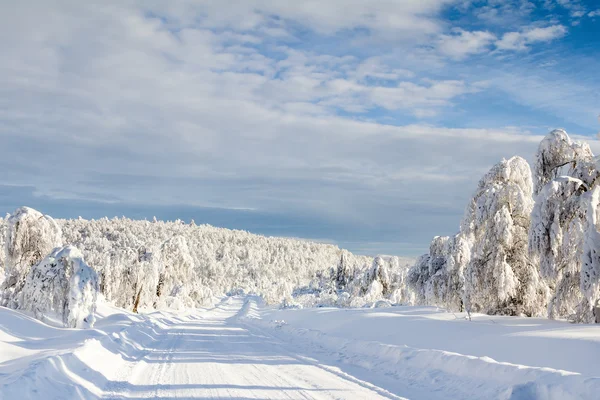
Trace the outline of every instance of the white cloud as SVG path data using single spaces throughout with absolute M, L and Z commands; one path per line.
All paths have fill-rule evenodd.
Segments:
M 542 111 L 551 116 L 560 115 L 564 120 L 582 127 L 588 131 L 596 130 L 597 125 L 596 117 L 598 110 L 596 104 L 589 100 L 596 96 L 597 90 L 593 82 L 578 81 L 571 78 L 566 78 L 557 72 L 558 67 L 553 67 L 548 70 L 536 69 L 530 69 L 524 67 L 511 72 L 505 71 L 500 72 L 490 83 L 494 89 L 510 94 L 511 99 L 530 110 Z M 547 129 L 552 128 L 548 124 Z
M 600 9 L 592 11 L 587 14 L 590 17 L 596 17 L 600 16 Z
M 391 68 L 383 61 L 381 57 L 370 57 L 360 63 L 357 67 L 353 77 L 360 81 L 366 78 L 371 78 L 375 79 L 396 81 L 405 78 L 412 78 L 416 75 L 412 71 L 398 68 Z
M 547 42 L 566 36 L 567 30 L 563 25 L 553 25 L 542 28 L 533 28 L 520 32 L 509 32 L 504 34 L 500 40 L 496 41 L 495 45 L 498 50 L 525 50 L 532 44 L 543 42 Z
M 153 2 L 40 2 L 36 8 L 17 2 L 0 15 L 0 123 L 2 183 L 34 185 L 39 193 L 74 198 L 100 197 L 104 200 L 158 204 L 187 203 L 206 206 L 312 212 L 334 218 L 393 224 L 418 209 L 442 209 L 455 223 L 479 177 L 497 160 L 517 154 L 531 156 L 540 138 L 520 129 L 450 129 L 423 123 L 406 125 L 401 121 L 435 117 L 452 108 L 461 97 L 486 89 L 482 82 L 426 59 L 437 55 L 422 49 L 429 44 L 445 56 L 457 59 L 487 51 L 494 38 L 490 32 L 458 30 L 445 35 L 448 25 L 438 21 L 438 12 L 446 1 L 391 1 L 271 2 L 259 0 L 228 2 Z M 402 41 L 391 55 L 371 57 L 387 51 L 362 47 L 348 55 L 319 42 L 314 50 L 294 36 L 297 23 L 321 39 L 367 29 L 366 36 L 383 35 Z M 358 120 L 368 111 L 397 115 L 396 126 Z M 519 33 L 518 45 L 550 40 L 550 33 L 533 29 Z
M 479 18 L 489 24 L 499 25 L 507 28 L 516 24 L 521 24 L 530 18 L 531 13 L 536 9 L 536 5 L 532 2 L 527 0 L 508 1 L 504 0 L 488 0 L 482 4 L 478 2 L 474 4 L 470 4 L 475 6 L 473 13 Z
M 291 1 L 249 0 L 235 0 L 225 5 L 220 2 L 207 1 L 193 4 L 183 0 L 177 0 L 169 2 L 156 1 L 141 4 L 159 15 L 165 15 L 181 24 L 190 24 L 199 23 L 205 27 L 248 30 L 256 28 L 261 25 L 275 23 L 279 20 L 298 22 L 322 34 L 332 34 L 339 31 L 360 28 L 368 29 L 375 32 L 412 37 L 425 33 L 438 32 L 442 27 L 436 16 L 443 6 L 452 2 L 452 0 L 408 0 L 400 2 L 392 2 L 385 0 L 364 1 L 360 0 L 330 0 L 325 2 L 318 0 Z
M 496 39 L 495 35 L 487 31 L 476 31 L 470 32 L 460 29 L 459 29 L 450 35 L 441 35 L 438 41 L 437 48 L 442 54 L 458 60 L 464 59 L 468 55 L 476 54 L 488 51 L 490 46 Z

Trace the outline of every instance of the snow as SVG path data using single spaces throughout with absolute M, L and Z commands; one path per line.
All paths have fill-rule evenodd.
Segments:
M 422 398 L 495 398 L 530 399 L 565 399 L 596 398 L 600 385 L 600 365 L 597 361 L 600 356 L 600 326 L 576 325 L 544 319 L 473 314 L 470 322 L 464 313 L 449 313 L 434 307 L 397 307 L 381 309 L 339 309 L 331 308 L 294 310 L 256 309 L 249 323 L 272 327 L 283 338 L 308 347 L 319 348 L 322 357 L 328 356 L 348 364 L 361 366 L 368 371 L 366 375 L 392 377 L 376 382 L 386 389 L 407 397 Z
M 337 398 L 490 399 L 594 399 L 600 389 L 600 326 L 567 323 L 534 318 L 472 315 L 472 321 L 465 320 L 465 313 L 449 313 L 433 307 L 392 306 L 383 308 L 340 309 L 336 308 L 284 309 L 266 305 L 259 297 L 225 297 L 213 306 L 177 312 L 156 311 L 138 315 L 100 303 L 95 328 L 84 330 L 52 327 L 14 310 L 0 307 L 0 399 L 27 398 L 61 399 L 68 398 L 245 398 Z

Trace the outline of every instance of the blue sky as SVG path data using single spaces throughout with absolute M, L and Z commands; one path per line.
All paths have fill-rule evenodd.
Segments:
M 0 209 L 6 212 L 25 204 L 57 217 L 124 215 L 136 218 L 184 219 L 267 234 L 309 238 L 336 243 L 360 253 L 416 255 L 425 251 L 432 236 L 457 232 L 463 211 L 480 177 L 501 158 L 519 155 L 531 160 L 541 136 L 560 126 L 600 150 L 596 137 L 600 127 L 600 5 L 593 1 L 346 0 L 266 1 L 129 1 L 102 2 L 48 1 L 5 2 L 0 7 L 0 163 Z

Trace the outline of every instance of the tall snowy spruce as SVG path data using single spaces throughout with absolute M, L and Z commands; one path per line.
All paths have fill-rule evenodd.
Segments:
M 28 207 L 21 207 L 8 217 L 6 231 L 4 270 L 5 278 L 0 287 L 0 305 L 17 309 L 22 302 L 22 290 L 27 276 L 32 266 L 40 261 L 56 247 L 62 245 L 62 237 L 61 230 L 55 221 L 50 217 Z

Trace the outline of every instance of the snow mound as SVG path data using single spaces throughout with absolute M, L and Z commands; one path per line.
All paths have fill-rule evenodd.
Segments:
M 385 308 L 392 307 L 392 303 L 390 301 L 386 300 L 379 300 L 373 304 L 373 308 Z

